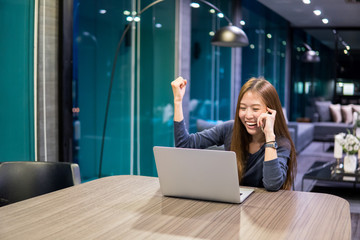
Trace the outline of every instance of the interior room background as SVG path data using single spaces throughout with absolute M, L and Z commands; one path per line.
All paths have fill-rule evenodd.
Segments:
M 120 174 L 133 174 L 157 176 L 152 150 L 153 145 L 173 146 L 173 100 L 170 82 L 180 74 L 189 79 L 189 85 L 184 104 L 186 122 L 190 132 L 196 132 L 196 119 L 216 121 L 233 119 L 238 90 L 250 77 L 263 76 L 275 86 L 291 121 L 301 117 L 311 117 L 313 99 L 318 98 L 341 101 L 341 82 L 353 82 L 359 86 L 356 77 L 338 70 L 339 61 L 343 58 L 341 45 L 336 49 L 317 40 L 305 29 L 292 28 L 287 21 L 256 1 L 215 0 L 209 1 L 223 11 L 237 25 L 242 27 L 249 39 L 249 46 L 238 49 L 211 46 L 210 42 L 212 33 L 228 23 L 210 11 L 210 7 L 200 2 L 200 8 L 190 8 L 190 1 L 166 0 L 142 13 L 140 22 L 129 21 L 133 11 L 138 11 L 154 1 L 144 0 L 117 1 L 113 0 L 83 0 L 61 1 L 28 0 L 24 1 L 1 0 L 0 17 L 1 31 L 7 33 L 0 41 L 0 75 L 1 137 L 0 148 L 4 161 L 73 161 L 79 163 L 83 180 L 98 178 L 105 112 L 112 67 L 117 45 L 126 26 L 130 23 L 131 27 L 121 46 L 116 66 L 104 142 L 101 176 Z M 71 86 L 70 96 L 71 109 L 65 108 L 60 99 L 63 93 L 61 76 L 63 71 L 58 56 L 63 52 L 62 32 L 70 29 L 72 37 L 71 54 L 71 78 L 66 79 Z M 63 133 L 61 125 L 64 111 L 71 114 L 71 134 L 68 142 L 69 154 L 62 154 L 63 142 L 59 140 Z M 320 63 L 303 63 L 300 58 L 305 51 L 304 42 L 320 53 Z M 64 3 L 71 6 L 71 26 L 64 25 Z M 334 39 L 333 45 L 339 45 Z

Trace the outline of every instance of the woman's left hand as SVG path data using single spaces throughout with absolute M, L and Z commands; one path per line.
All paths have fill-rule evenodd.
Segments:
M 261 128 L 265 135 L 265 138 L 266 142 L 273 141 L 275 141 L 274 127 L 276 114 L 276 110 L 271 109 L 267 107 L 267 112 L 265 113 L 260 114 L 259 118 L 258 116 L 257 125 Z

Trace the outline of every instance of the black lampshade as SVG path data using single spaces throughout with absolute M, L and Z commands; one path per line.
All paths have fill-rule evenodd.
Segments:
M 316 53 L 316 52 L 312 50 L 309 50 L 305 52 L 302 56 L 302 61 L 304 62 L 313 63 L 320 62 L 320 58 Z
M 249 45 L 249 42 L 247 37 L 244 31 L 238 27 L 230 25 L 221 28 L 217 31 L 211 41 L 211 44 L 216 46 L 227 47 L 243 47 Z
M 304 62 L 309 63 L 313 63 L 320 62 L 320 59 L 319 54 L 318 56 L 314 50 L 312 50 L 312 49 L 308 44 L 304 43 L 303 44 L 307 50 L 302 56 L 301 60 Z

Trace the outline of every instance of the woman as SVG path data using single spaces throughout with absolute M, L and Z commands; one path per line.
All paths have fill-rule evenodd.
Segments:
M 280 189 L 290 189 L 295 177 L 296 169 L 296 155 L 294 145 L 291 139 L 282 110 L 282 106 L 275 88 L 266 80 L 262 78 L 252 78 L 241 88 L 238 99 L 236 111 L 235 120 L 225 122 L 207 130 L 193 134 L 187 132 L 183 117 L 182 100 L 186 90 L 187 80 L 180 77 L 171 83 L 174 96 L 174 127 L 175 143 L 176 147 L 193 148 L 206 148 L 215 145 L 219 146 L 224 144 L 225 150 L 230 150 L 236 153 L 238 167 L 239 181 L 239 185 L 258 187 L 263 187 L 270 191 L 276 191 Z

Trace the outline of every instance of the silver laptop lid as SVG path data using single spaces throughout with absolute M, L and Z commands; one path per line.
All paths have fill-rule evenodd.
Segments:
M 207 200 L 236 203 L 242 202 L 247 196 L 243 196 L 240 200 L 240 193 L 237 168 L 236 157 L 235 153 L 230 151 L 205 150 L 167 147 L 161 147 L 155 146 L 153 149 L 160 183 L 160 187 L 163 195 L 169 196 Z M 250 193 L 247 192 L 243 195 L 249 195 L 252 191 L 251 189 Z

